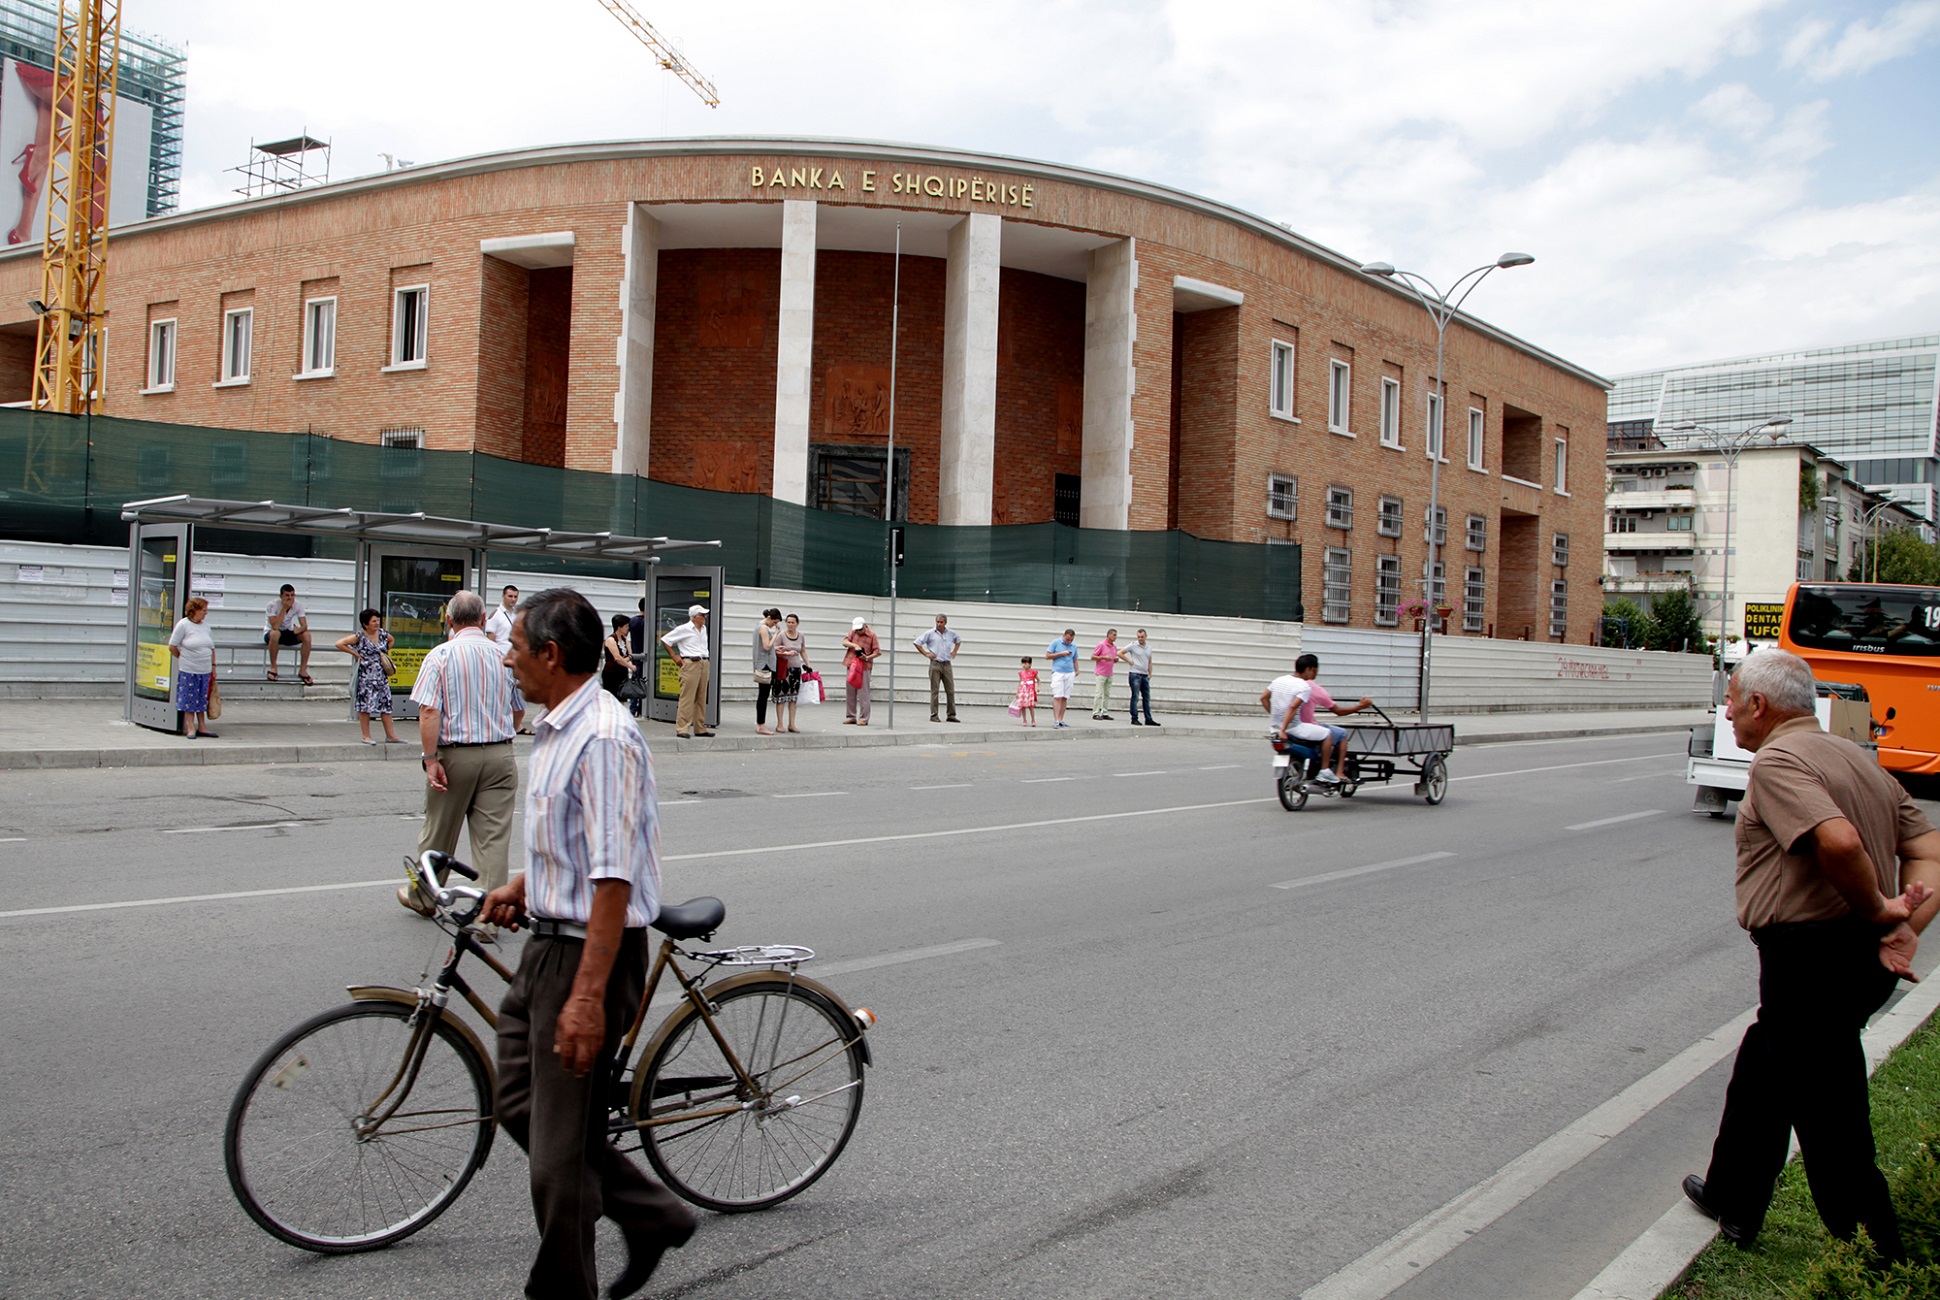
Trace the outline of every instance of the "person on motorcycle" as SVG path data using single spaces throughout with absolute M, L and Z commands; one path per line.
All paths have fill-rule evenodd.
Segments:
M 1353 705 L 1338 705 L 1317 679 L 1319 660 L 1314 654 L 1302 654 L 1295 662 L 1295 675 L 1309 683 L 1309 691 L 1299 705 L 1298 720 L 1303 723 L 1325 726 L 1333 740 L 1334 773 L 1337 779 L 1345 780 L 1344 768 L 1347 756 L 1347 732 L 1345 728 L 1326 724 L 1317 724 L 1316 710 L 1325 709 L 1338 716 L 1356 713 L 1372 706 L 1373 701 L 1365 696 Z
M 1339 774 L 1328 769 L 1335 762 L 1336 743 L 1331 729 L 1313 722 L 1300 720 L 1301 705 L 1309 699 L 1313 688 L 1311 671 L 1303 675 L 1298 665 L 1312 659 L 1316 670 L 1318 661 L 1312 655 L 1303 655 L 1296 663 L 1296 672 L 1275 678 L 1260 698 L 1261 705 L 1269 714 L 1273 723 L 1272 737 L 1276 743 L 1283 743 L 1289 738 L 1307 745 L 1319 745 L 1321 769 L 1316 779 L 1330 786 L 1341 782 Z

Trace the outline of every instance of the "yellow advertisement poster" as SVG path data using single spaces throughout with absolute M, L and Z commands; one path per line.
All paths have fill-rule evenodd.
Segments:
M 414 685 L 428 649 L 423 647 L 403 647 L 394 645 L 389 654 L 397 672 L 388 680 L 393 689 L 408 693 Z
M 678 662 L 663 650 L 656 660 L 656 692 L 664 698 L 678 698 L 680 690 L 680 671 Z
M 168 645 L 164 642 L 157 643 L 144 640 L 138 643 L 136 649 L 136 669 L 135 680 L 137 685 L 168 694 L 173 669 Z

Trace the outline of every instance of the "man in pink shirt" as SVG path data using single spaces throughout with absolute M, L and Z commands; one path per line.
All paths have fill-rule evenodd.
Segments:
M 1316 682 L 1319 665 L 1318 656 L 1308 653 L 1297 657 L 1295 664 L 1295 675 L 1311 684 L 1310 691 L 1300 703 L 1297 722 L 1315 724 L 1317 709 L 1326 709 L 1337 715 L 1346 715 L 1358 712 L 1372 706 L 1372 699 L 1363 696 L 1356 704 L 1346 706 L 1338 705 L 1326 690 Z M 1347 729 L 1321 723 L 1332 733 L 1333 745 L 1334 773 L 1337 778 L 1345 780 L 1344 767 L 1347 754 Z
M 1121 653 L 1116 645 L 1116 629 L 1108 629 L 1104 639 L 1094 647 L 1090 657 L 1093 663 L 1096 683 L 1094 694 L 1094 720 L 1112 720 L 1107 712 L 1115 665 Z

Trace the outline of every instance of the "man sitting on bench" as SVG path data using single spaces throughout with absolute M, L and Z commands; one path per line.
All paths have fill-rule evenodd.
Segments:
M 278 681 L 278 652 L 284 647 L 300 648 L 298 679 L 305 686 L 315 685 L 308 670 L 312 648 L 312 638 L 304 605 L 297 600 L 294 587 L 286 583 L 280 588 L 279 597 L 268 604 L 263 639 L 268 648 L 269 666 L 266 676 L 269 681 Z

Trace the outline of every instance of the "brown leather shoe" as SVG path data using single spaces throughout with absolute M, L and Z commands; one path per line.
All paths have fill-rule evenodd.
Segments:
M 400 886 L 396 892 L 396 898 L 400 905 L 427 918 L 433 916 L 433 909 L 429 906 L 418 900 L 410 886 Z

